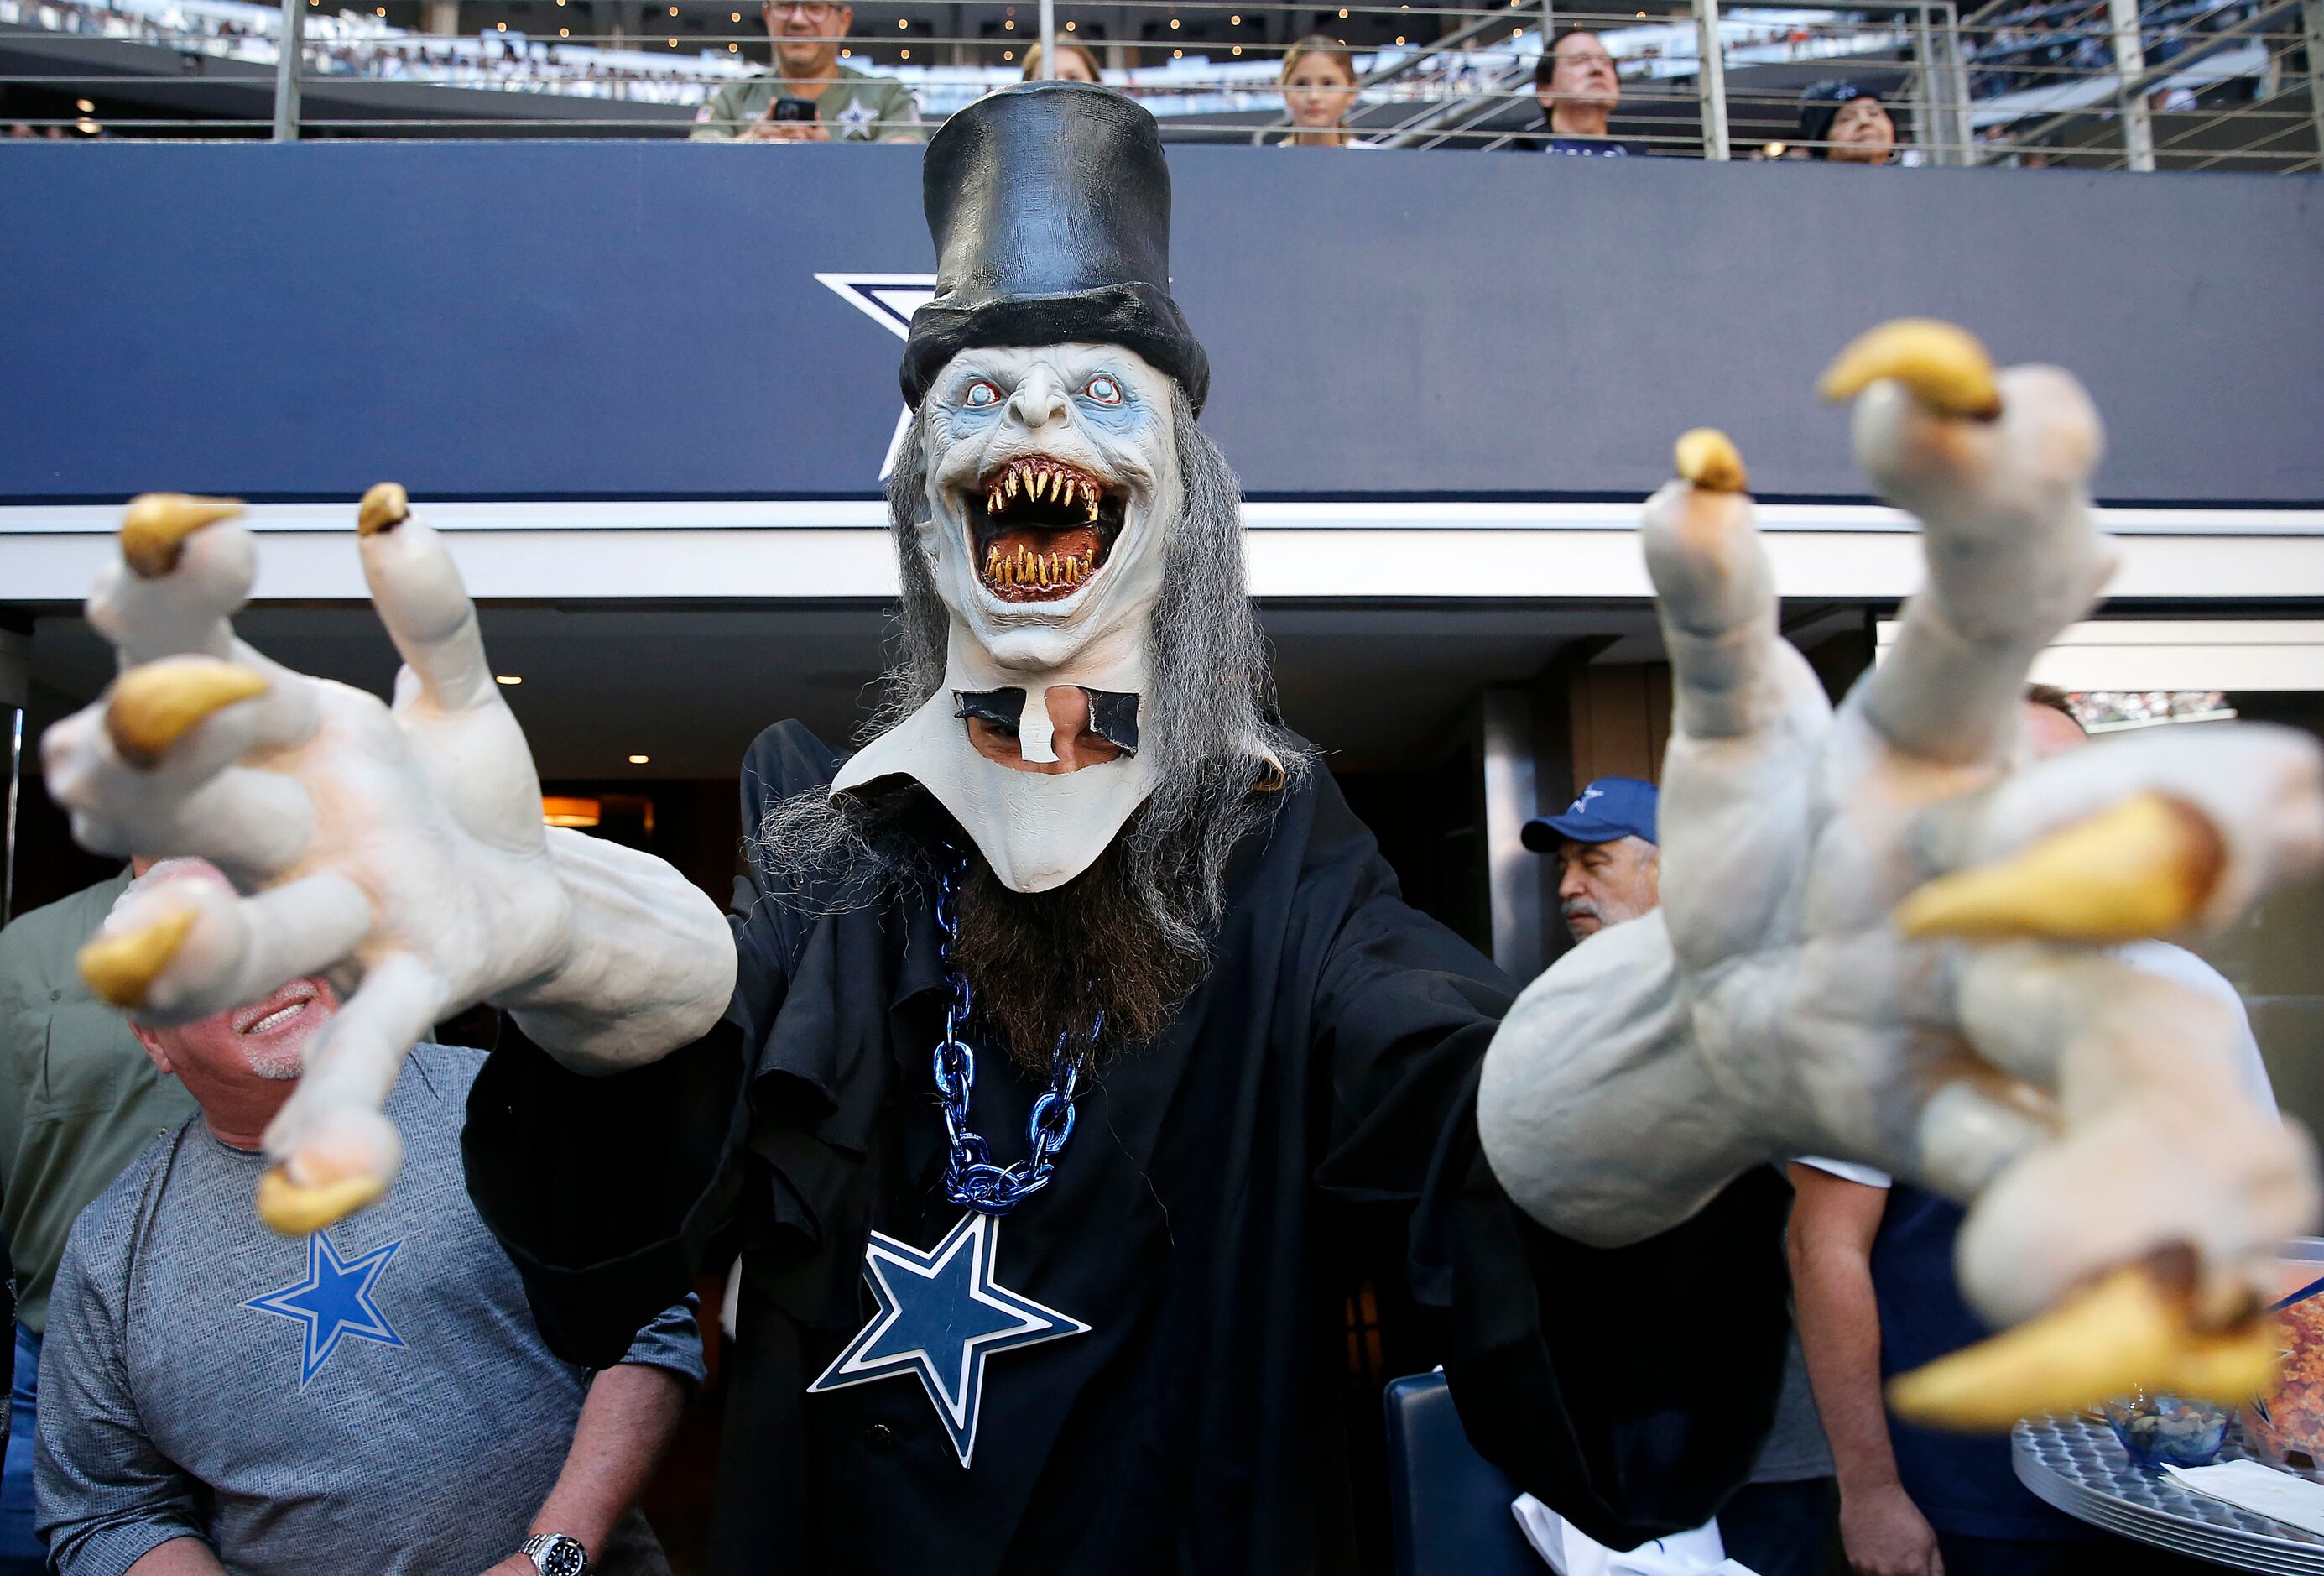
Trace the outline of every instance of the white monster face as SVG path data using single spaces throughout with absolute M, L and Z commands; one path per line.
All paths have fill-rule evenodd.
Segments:
M 920 546 L 930 557 L 938 592 L 975 645 L 1001 667 L 1035 672 L 1108 661 L 1143 640 L 1147 616 L 1159 592 L 1163 542 L 1176 522 L 1181 502 L 1171 380 L 1135 353 L 1113 345 L 1070 344 L 1048 347 L 972 348 L 956 355 L 930 385 L 924 404 L 929 468 Z

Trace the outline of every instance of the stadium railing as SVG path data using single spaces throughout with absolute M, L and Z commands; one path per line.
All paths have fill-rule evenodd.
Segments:
M 1745 160 L 1823 156 L 1832 148 L 1801 141 L 1801 94 L 1821 81 L 1847 80 L 1880 97 L 1896 126 L 1895 162 L 1926 165 L 2300 171 L 2324 169 L 2323 0 L 1878 0 L 1746 7 L 1722 0 L 1654 0 L 1646 9 L 1574 10 L 1536 0 L 1481 9 L 1424 4 L 1244 4 L 1242 0 L 864 0 L 841 63 L 903 80 L 929 124 L 1022 74 L 1025 48 L 1044 34 L 1092 50 L 1107 80 L 1145 101 L 1173 140 L 1277 143 L 1291 131 L 1277 80 L 1286 45 L 1319 31 L 1347 42 L 1360 78 L 1349 127 L 1364 141 L 1394 147 L 1491 151 L 1525 146 L 1544 129 L 1534 79 L 1545 36 L 1565 25 L 1596 30 L 1616 60 L 1622 90 L 1609 134 L 1655 155 Z M 749 0 L 383 0 L 362 10 L 331 0 L 0 0 L 0 129 L 14 136 L 684 136 L 719 88 L 767 68 L 768 36 Z

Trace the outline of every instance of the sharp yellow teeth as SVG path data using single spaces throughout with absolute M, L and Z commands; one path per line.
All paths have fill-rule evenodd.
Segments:
M 157 579 L 176 567 L 186 539 L 202 527 L 241 515 L 244 507 L 239 500 L 159 492 L 134 497 L 124 512 L 118 537 L 123 558 L 141 579 Z
M 1086 518 L 1089 523 L 1093 523 L 1097 520 L 1099 512 L 1099 504 L 1093 496 L 1088 501 L 1086 506 Z
M 1970 333 L 1950 323 L 1926 319 L 1899 319 L 1870 329 L 1851 342 L 1829 366 L 1818 386 L 1822 398 L 1834 403 L 1850 399 L 1875 381 L 1892 377 L 1904 385 L 1922 403 L 1941 413 L 1986 421 L 1996 419 L 2002 410 L 1994 366 L 1985 348 Z
M 2119 1268 L 2034 1320 L 1893 1380 L 1889 1401 L 1899 1414 L 1923 1424 L 1965 1431 L 2005 1432 L 2022 1415 L 2073 1410 L 2144 1388 L 2234 1405 L 2264 1391 L 2273 1380 L 2282 1337 L 2268 1318 L 2257 1315 L 2222 1330 L 2198 1329 L 2190 1319 L 2190 1298 L 2173 1291 L 2146 1265 Z
M 1964 869 L 1930 883 L 1910 895 L 1895 912 L 1897 926 L 1911 936 L 2025 937 L 2109 943 L 2170 934 L 2199 915 L 2210 896 L 2225 858 L 2218 835 L 2205 817 L 2178 801 L 2148 792 L 2054 833 L 1997 865 Z
M 1007 496 L 1011 499 L 1015 498 L 1019 491 L 1019 473 L 1013 468 L 1008 474 L 1005 485 Z
M 141 768 L 153 767 L 174 744 L 208 716 L 231 704 L 267 692 L 269 681 L 252 670 L 207 657 L 181 656 L 161 660 L 128 670 L 116 681 L 104 717 L 106 731 L 122 758 Z
M 89 989 L 101 999 L 127 1011 L 144 1007 L 151 986 L 170 963 L 191 931 L 198 916 L 195 909 L 188 908 L 164 913 L 133 929 L 99 934 L 78 950 L 76 967 Z

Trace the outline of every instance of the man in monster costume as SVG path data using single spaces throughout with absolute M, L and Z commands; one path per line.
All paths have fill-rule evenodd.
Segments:
M 1746 1472 L 1771 1414 L 1783 1349 L 1780 1156 L 1855 1157 L 1978 1203 L 1963 1238 L 1964 1284 L 2000 1321 L 2044 1318 L 1924 1377 L 1906 1403 L 1971 1424 L 2147 1382 L 2224 1395 L 2265 1376 L 2254 1267 L 2315 1205 L 2306 1147 L 2242 1102 L 2207 1002 L 2114 965 L 2097 944 L 2222 919 L 2324 851 L 2317 752 L 2271 731 L 2152 739 L 2023 770 L 2016 694 L 2031 656 L 2095 596 L 2108 565 L 2088 508 L 2097 417 L 2063 373 L 1995 369 L 1959 330 L 1911 322 L 1868 335 L 1832 370 L 1868 470 L 1929 525 L 1933 570 L 1891 658 L 1834 713 L 1777 626 L 1739 457 L 1717 433 L 1691 432 L 1643 521 L 1678 698 L 1663 802 L 1664 910 L 1589 940 L 1526 991 L 1403 901 L 1370 837 L 1274 709 L 1244 583 L 1234 478 L 1198 426 L 1208 362 L 1168 292 L 1168 178 L 1151 117 L 1108 89 L 1045 82 L 989 96 L 940 129 L 925 167 L 940 289 L 914 320 L 902 376 L 915 415 L 890 496 L 903 587 L 903 649 L 876 732 L 853 756 L 785 724 L 752 746 L 741 781 L 748 869 L 724 917 L 658 860 L 540 825 L 535 775 L 445 548 L 391 486 L 366 497 L 358 524 L 373 596 L 406 662 L 393 707 L 281 670 L 231 637 L 253 552 L 229 505 L 163 495 L 135 504 L 90 616 L 123 650 L 123 678 L 46 740 L 51 783 L 91 847 L 211 858 L 250 895 L 161 889 L 107 926 L 84 963 L 109 996 L 153 1020 L 195 1016 L 295 974 L 336 969 L 353 992 L 269 1144 L 260 1210 L 284 1230 L 313 1230 L 391 1183 L 398 1147 L 378 1108 L 403 1048 L 450 1010 L 488 1000 L 510 1024 L 470 1103 L 469 1182 L 560 1351 L 597 1362 L 702 1269 L 742 1263 L 717 1554 L 720 1571 L 1347 1571 L 1353 1562 L 1319 1245 L 1331 1210 L 1370 1217 L 1406 1248 L 1382 1265 L 1443 1316 L 1452 1393 L 1480 1447 L 1596 1538 L 1620 1546 L 1703 1520 Z

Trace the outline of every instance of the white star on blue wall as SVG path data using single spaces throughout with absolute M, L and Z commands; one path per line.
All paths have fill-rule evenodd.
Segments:
M 975 1442 L 986 1359 L 992 1353 L 1086 1332 L 1090 1327 L 999 1285 L 994 1278 L 999 1221 L 972 1211 L 935 1247 L 925 1252 L 875 1230 L 866 1249 L 865 1279 L 880 1306 L 877 1314 L 807 1390 L 811 1394 L 894 1377 L 916 1376 L 938 1412 L 964 1468 L 969 1467 Z
M 372 1298 L 372 1288 L 403 1244 L 399 1238 L 351 1260 L 342 1260 L 325 1233 L 310 1237 L 309 1271 L 303 1282 L 249 1301 L 244 1306 L 304 1324 L 305 1341 L 300 1384 L 302 1390 L 332 1355 L 343 1337 L 351 1336 L 399 1349 L 405 1346 Z

